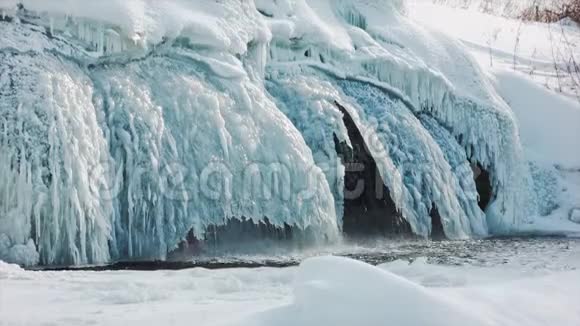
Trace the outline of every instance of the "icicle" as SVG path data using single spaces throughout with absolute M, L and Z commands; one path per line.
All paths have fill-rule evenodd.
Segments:
M 98 50 L 99 55 L 101 55 L 105 54 L 105 32 L 104 28 L 102 24 L 99 24 L 97 28 L 98 34 L 99 35 Z

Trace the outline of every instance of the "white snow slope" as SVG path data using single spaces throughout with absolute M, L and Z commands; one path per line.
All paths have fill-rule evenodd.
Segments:
M 525 265 L 501 264 L 495 267 L 453 266 L 434 265 L 421 258 L 410 264 L 405 261 L 397 261 L 376 267 L 334 256 L 308 259 L 300 267 L 280 269 L 263 268 L 257 269 L 157 271 L 151 272 L 40 272 L 24 271 L 17 266 L 0 263 L 0 324 L 8 326 L 53 324 L 65 326 L 72 325 L 198 325 L 202 326 L 225 325 L 251 326 L 291 325 L 312 326 L 325 325 L 346 326 L 361 325 L 376 326 L 388 324 L 416 326 L 429 325 L 573 326 L 580 324 L 580 313 L 576 307 L 580 296 L 579 270 L 565 270 L 531 269 Z M 565 264 L 570 268 L 580 268 L 577 250 L 566 258 Z M 556 256 L 564 258 L 559 251 Z
M 404 2 L 392 0 L 247 1 L 135 1 L 26 0 L 21 10 L 13 0 L 0 0 L 2 15 L 0 33 L 0 150 L 0 259 L 27 264 L 81 264 L 128 258 L 163 258 L 192 230 L 201 239 L 209 225 L 224 225 L 229 219 L 245 217 L 257 223 L 265 218 L 276 226 L 291 225 L 320 240 L 336 240 L 341 227 L 342 199 L 333 182 L 341 184 L 344 170 L 329 142 L 333 133 L 345 139 L 345 131 L 333 102 L 342 103 L 364 134 L 393 200 L 416 234 L 426 237 L 431 233 L 431 210 L 437 207 L 447 237 L 455 239 L 516 232 L 538 212 L 529 167 L 524 158 L 514 114 L 476 63 L 458 42 L 437 32 L 431 32 L 406 17 Z M 479 207 L 469 163 L 477 163 L 490 172 L 495 197 L 484 213 Z M 282 88 L 308 104 L 288 101 Z M 320 123 L 303 123 L 315 116 Z
M 580 232 L 580 225 L 569 222 L 575 212 L 580 211 L 580 96 L 579 75 L 567 73 L 570 62 L 580 62 L 580 26 L 564 21 L 552 24 L 525 22 L 471 10 L 466 10 L 437 5 L 428 0 L 412 1 L 408 14 L 416 21 L 429 28 L 438 30 L 460 40 L 492 80 L 498 93 L 506 102 L 515 114 L 526 158 L 530 166 L 540 218 L 520 229 L 524 232 L 557 232 L 563 230 Z M 500 0 L 501 4 L 511 2 Z

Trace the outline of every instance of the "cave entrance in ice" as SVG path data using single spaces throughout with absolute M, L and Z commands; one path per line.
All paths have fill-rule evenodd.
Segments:
M 431 218 L 432 227 L 431 232 L 431 239 L 434 240 L 442 240 L 446 239 L 446 235 L 445 234 L 441 216 L 437 207 L 433 207 L 430 214 Z
M 480 208 L 484 211 L 490 203 L 493 196 L 493 190 L 492 186 L 491 179 L 489 172 L 482 167 L 479 163 L 472 164 L 471 166 L 473 173 L 477 191 L 479 196 L 478 203 Z
M 335 136 L 335 146 L 337 153 L 345 167 L 344 188 L 344 201 L 343 232 L 348 236 L 355 237 L 373 235 L 381 236 L 404 235 L 412 235 L 411 226 L 402 216 L 390 196 L 390 191 L 384 183 L 379 171 L 375 160 L 369 151 L 362 134 L 345 108 L 337 102 L 334 103 L 342 113 L 344 123 L 347 129 L 352 148 L 344 142 L 339 142 Z

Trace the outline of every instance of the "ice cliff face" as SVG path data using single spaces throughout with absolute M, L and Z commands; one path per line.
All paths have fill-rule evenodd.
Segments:
M 498 99 L 469 57 L 452 41 L 426 31 L 406 20 L 400 0 L 242 1 L 102 1 L 95 3 L 29 0 L 22 7 L 11 1 L 0 1 L 0 179 L 0 259 L 28 264 L 80 264 L 132 258 L 163 258 L 191 233 L 203 241 L 210 226 L 224 226 L 232 219 L 244 219 L 281 228 L 291 227 L 312 241 L 332 241 L 338 238 L 345 220 L 394 218 L 408 226 L 413 233 L 427 238 L 432 233 L 436 218 L 447 238 L 461 238 L 511 232 L 533 208 L 528 202 L 528 170 L 522 159 L 516 124 L 507 105 Z M 377 170 L 378 186 L 386 192 L 369 216 L 364 216 L 368 206 L 353 210 L 352 189 L 344 189 L 353 168 L 369 169 L 368 162 Z M 471 166 L 479 166 L 489 174 L 494 197 L 483 212 Z M 361 168 L 350 164 L 366 156 Z

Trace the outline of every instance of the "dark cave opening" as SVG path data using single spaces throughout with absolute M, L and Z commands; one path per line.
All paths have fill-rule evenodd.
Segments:
M 479 196 L 478 203 L 481 210 L 485 211 L 491 201 L 493 197 L 493 190 L 490 173 L 485 169 L 478 163 L 472 163 L 471 166 L 473 173 L 477 191 Z
M 343 232 L 349 237 L 374 236 L 412 236 L 410 224 L 404 219 L 391 198 L 389 189 L 384 183 L 379 171 L 375 160 L 369 151 L 362 134 L 345 108 L 337 102 L 334 103 L 342 113 L 344 122 L 351 142 L 352 148 L 344 142 L 339 142 L 335 135 L 335 146 L 337 153 L 345 167 Z
M 432 225 L 431 235 L 431 239 L 434 240 L 443 240 L 447 239 L 446 235 L 445 234 L 441 216 L 439 212 L 437 207 L 433 207 L 430 213 Z

